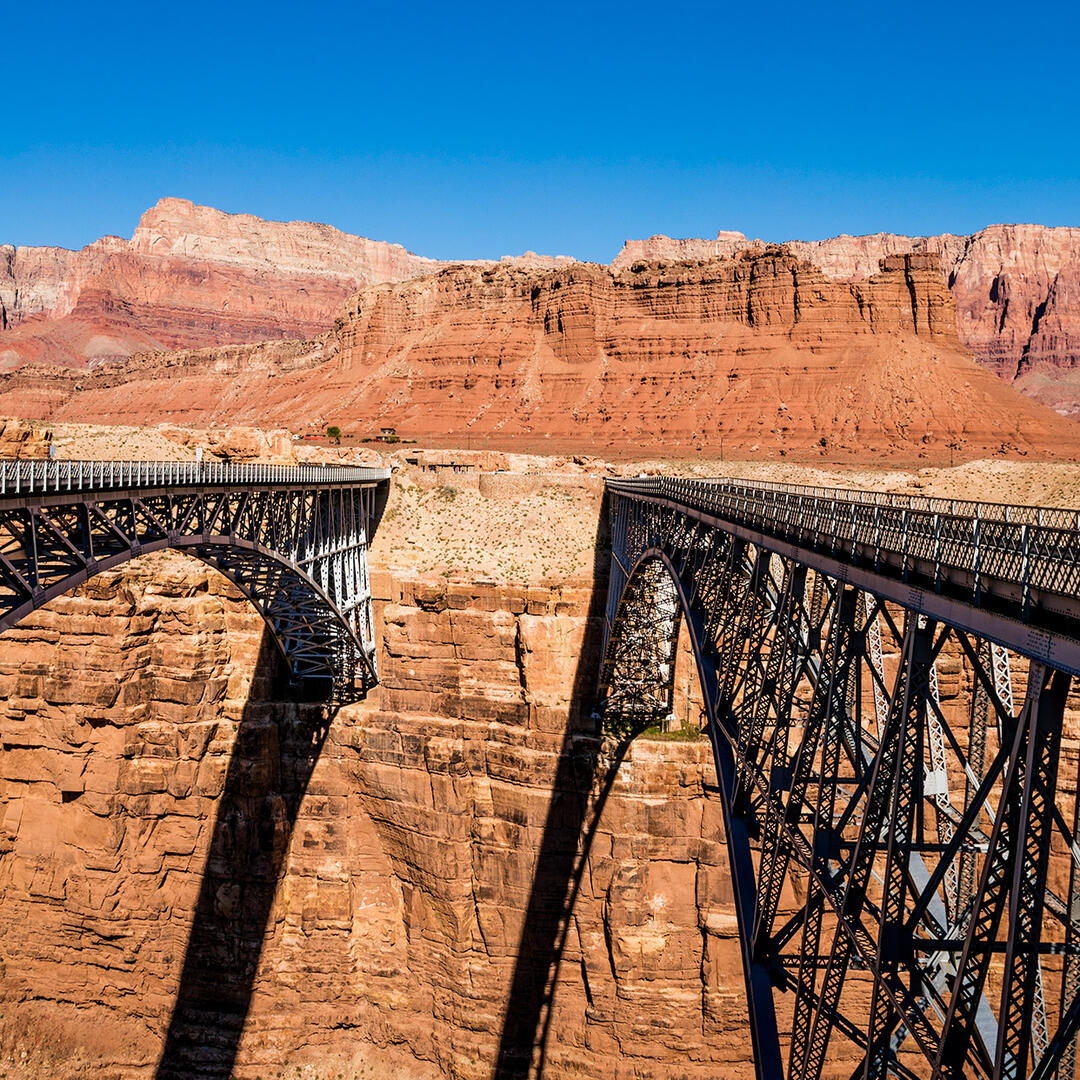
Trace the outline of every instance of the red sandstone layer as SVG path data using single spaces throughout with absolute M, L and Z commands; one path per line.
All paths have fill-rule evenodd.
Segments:
M 166 198 L 144 214 L 130 241 L 108 236 L 79 251 L 50 248 L 0 246 L 0 371 L 32 361 L 74 366 L 126 357 L 137 351 L 184 348 L 287 338 L 305 338 L 321 332 L 333 321 L 345 300 L 361 286 L 428 273 L 440 263 L 411 254 L 400 246 L 352 236 L 326 225 L 303 222 L 274 223 L 249 215 L 230 215 L 180 199 Z
M 1080 457 L 1080 428 L 1020 395 L 977 365 L 957 339 L 954 300 L 930 255 L 895 256 L 867 280 L 840 282 L 781 248 L 699 263 L 639 264 L 618 271 L 584 263 L 548 271 L 511 266 L 457 266 L 426 277 L 364 289 L 326 335 L 308 344 L 268 345 L 146 356 L 90 374 L 28 368 L 0 379 L 0 415 L 106 423 L 184 422 L 203 427 L 238 423 L 306 429 L 337 423 L 347 434 L 366 435 L 394 426 L 401 437 L 577 451 L 601 450 L 809 457 L 843 460 L 983 457 L 1017 454 L 1066 459 Z
M 1036 370 L 1045 373 L 1043 383 L 1059 381 L 1052 373 L 1080 367 L 1080 228 L 1051 228 L 1035 225 L 992 225 L 970 236 L 910 237 L 884 233 L 867 236 L 842 236 L 820 241 L 790 241 L 784 247 L 818 266 L 834 281 L 854 281 L 875 273 L 882 259 L 899 254 L 926 253 L 938 256 L 956 303 L 958 336 L 982 364 L 1009 381 Z M 677 260 L 711 258 L 745 249 L 760 250 L 763 245 L 738 233 L 721 232 L 716 239 L 674 239 L 662 236 L 627 243 L 611 265 L 619 269 L 640 260 Z M 1070 385 L 1063 401 L 1056 399 L 1053 390 L 1027 380 L 1022 389 L 1062 412 L 1074 412 L 1080 400 Z

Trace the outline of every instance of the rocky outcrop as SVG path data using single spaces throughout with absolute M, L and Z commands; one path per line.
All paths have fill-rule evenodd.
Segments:
M 49 457 L 52 440 L 52 432 L 46 426 L 19 419 L 0 418 L 0 459 L 45 459 Z
M 750 241 L 742 232 L 721 230 L 714 239 L 686 238 L 672 238 L 658 234 L 643 240 L 628 240 L 611 264 L 613 269 L 620 270 L 628 268 L 637 262 L 657 262 L 661 261 L 692 262 L 705 261 L 717 258 L 731 258 L 743 251 L 763 249 L 765 245 L 759 240 Z M 867 277 L 876 271 L 876 267 L 861 276 Z
M 888 236 L 851 238 L 792 245 L 792 249 L 840 279 L 860 277 L 870 259 L 904 251 L 923 251 L 938 254 L 956 302 L 958 335 L 979 361 L 1006 379 L 1014 379 L 1033 367 L 1044 365 L 1071 369 L 1080 361 L 1080 228 L 1048 228 L 1032 225 L 994 225 L 968 237 L 944 235 L 922 238 Z
M 236 424 L 314 428 L 331 423 L 358 437 L 392 426 L 401 438 L 475 439 L 497 448 L 579 453 L 583 446 L 671 454 L 790 456 L 821 459 L 983 457 L 1002 453 L 1074 458 L 1080 451 L 1080 431 L 980 370 L 957 339 L 954 302 L 933 256 L 923 253 L 889 255 L 878 272 L 865 280 L 840 282 L 782 248 L 764 248 L 731 258 L 680 264 L 637 262 L 616 271 L 584 263 L 546 271 L 499 265 L 454 267 L 414 280 L 361 290 L 328 334 L 307 346 L 289 344 L 280 358 L 265 346 L 150 356 L 89 374 L 26 369 L 0 378 L 0 413 L 45 419 L 136 424 L 163 418 L 204 428 Z
M 1009 381 L 1037 368 L 1069 369 L 1080 365 L 1080 228 L 1051 228 L 1035 225 L 992 225 L 970 236 L 942 235 L 926 237 L 909 237 L 885 233 L 865 236 L 842 236 L 820 241 L 790 241 L 783 246 L 793 254 L 812 262 L 834 281 L 854 281 L 875 274 L 883 259 L 902 254 L 921 253 L 937 255 L 956 303 L 958 338 L 972 350 L 979 362 Z M 729 254 L 739 249 L 762 250 L 762 241 L 749 241 L 740 234 L 721 232 L 715 240 L 675 239 L 659 236 L 627 243 L 612 264 L 615 268 L 630 266 L 635 260 L 702 258 L 715 249 L 716 254 Z
M 274 339 L 305 338 L 322 332 L 334 319 L 345 300 L 361 286 L 424 274 L 443 264 L 413 255 L 398 245 L 352 236 L 326 225 L 305 222 L 271 223 L 250 215 L 231 215 L 181 199 L 165 198 L 144 214 L 130 241 L 108 236 L 76 252 L 53 248 L 0 246 L 0 369 L 10 369 L 31 361 L 74 366 L 126 357 L 137 351 L 185 348 Z

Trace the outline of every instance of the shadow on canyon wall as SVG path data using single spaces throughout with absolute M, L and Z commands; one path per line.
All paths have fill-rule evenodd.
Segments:
M 278 884 L 289 851 L 294 824 L 335 712 L 327 706 L 294 702 L 296 689 L 288 684 L 286 668 L 269 632 L 264 630 L 249 696 L 242 713 L 227 770 L 183 964 L 177 996 L 154 1080 L 230 1080 L 249 1009 L 257 971 Z M 381 484 L 372 494 L 367 525 L 367 541 L 372 541 L 386 508 L 390 486 Z
M 288 854 L 293 828 L 332 716 L 324 706 L 280 704 L 288 699 L 283 666 L 270 634 L 264 632 L 250 696 L 242 714 L 231 753 L 182 968 L 176 1001 L 156 1073 L 156 1080 L 227 1080 L 231 1077 L 252 994 L 276 890 Z
M 573 686 L 569 721 L 560 753 L 511 982 L 494 1075 L 495 1080 L 515 1080 L 543 1074 L 552 1009 L 562 956 L 580 884 L 605 803 L 631 739 L 602 755 L 596 720 L 592 718 L 600 666 L 610 550 L 606 496 L 595 541 L 596 565 L 587 628 Z
M 243 711 L 229 763 L 185 955 L 178 992 L 154 1080 L 230 1080 L 250 1006 L 257 969 L 297 816 L 329 727 L 331 713 L 317 706 L 279 704 L 288 698 L 278 654 L 268 633 L 264 635 L 251 696 Z M 508 997 L 495 1070 L 495 1080 L 514 1080 L 543 1072 L 554 995 L 561 961 L 580 884 L 603 809 L 631 738 L 603 754 L 592 714 L 599 671 L 610 546 L 605 503 L 596 537 L 596 570 L 585 637 L 572 688 L 569 722 L 560 753 Z

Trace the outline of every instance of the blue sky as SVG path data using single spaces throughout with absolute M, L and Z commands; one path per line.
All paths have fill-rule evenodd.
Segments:
M 78 247 L 106 233 L 130 235 L 141 212 L 165 194 L 276 219 L 318 220 L 436 257 L 483 257 L 531 249 L 608 262 L 627 238 L 651 235 L 702 236 L 728 227 L 770 240 L 868 232 L 968 232 L 998 220 L 1080 225 L 1080 80 L 1076 76 L 1080 18 L 1075 5 L 980 3 L 839 4 L 539 3 L 380 4 L 342 3 L 26 4 L 5 7 L 0 153 L 0 242 Z

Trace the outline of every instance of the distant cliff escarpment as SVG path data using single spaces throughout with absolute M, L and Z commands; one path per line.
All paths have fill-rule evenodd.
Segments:
M 518 264 L 456 265 L 419 278 L 367 287 L 356 294 L 328 332 L 309 342 L 141 355 L 91 372 L 27 367 L 0 378 L 0 415 L 101 423 L 190 423 L 204 428 L 239 423 L 308 430 L 335 423 L 350 437 L 394 427 L 400 437 L 507 448 L 586 452 L 591 449 L 686 455 L 788 455 L 795 459 L 931 458 L 1031 454 L 1049 458 L 1080 455 L 1080 427 L 1027 399 L 977 363 L 958 340 L 955 301 L 932 253 L 887 255 L 877 272 L 862 280 L 839 281 L 786 248 L 762 246 L 730 257 L 674 264 L 641 260 L 614 269 L 593 264 L 530 268 Z
M 833 281 L 854 281 L 875 273 L 884 258 L 915 252 L 937 257 L 955 301 L 958 337 L 981 364 L 1061 413 L 1080 415 L 1080 228 L 1027 225 L 992 225 L 969 236 L 945 234 L 925 237 L 909 237 L 885 233 L 866 236 L 842 236 L 820 241 L 790 241 L 784 249 L 815 264 Z M 764 245 L 739 233 L 723 231 L 714 239 L 674 239 L 662 236 L 628 242 L 612 264 L 617 269 L 641 260 L 683 260 L 729 256 L 741 250 L 762 250 Z
M 505 274 L 523 274 L 543 294 L 549 274 L 571 275 L 575 287 L 604 268 L 531 252 L 497 261 L 444 262 L 413 254 L 398 245 L 353 236 L 321 223 L 264 221 L 166 197 L 145 213 L 130 240 L 107 236 L 82 249 L 0 246 L 0 372 L 39 367 L 80 369 L 119 365 L 138 354 L 202 350 L 280 341 L 303 342 L 326 334 L 357 291 L 379 285 L 396 285 L 448 271 L 456 285 L 423 286 L 410 300 L 364 299 L 355 313 L 361 317 L 374 304 L 405 303 L 399 325 L 416 327 L 425 318 L 451 318 L 456 327 L 427 325 L 434 343 L 459 334 L 467 311 L 483 309 L 482 320 L 467 333 L 475 346 L 469 364 L 498 351 L 507 312 L 487 310 L 485 298 L 507 287 Z M 627 242 L 611 265 L 611 302 L 626 292 L 624 279 L 636 266 L 653 268 L 655 287 L 639 274 L 630 288 L 640 302 L 655 288 L 667 290 L 645 317 L 683 322 L 689 338 L 706 340 L 720 315 L 740 322 L 730 309 L 746 286 L 767 322 L 747 313 L 745 327 L 776 332 L 783 323 L 783 303 L 769 314 L 771 285 L 762 259 L 788 258 L 798 270 L 788 306 L 794 344 L 822 319 L 836 329 L 849 322 L 842 305 L 855 298 L 858 332 L 909 332 L 902 319 L 885 315 L 892 303 L 874 283 L 881 274 L 898 273 L 896 259 L 911 256 L 919 273 L 940 273 L 947 293 L 932 302 L 947 306 L 956 343 L 986 369 L 1062 415 L 1080 418 L 1080 228 L 993 224 L 972 235 L 903 236 L 885 233 L 770 245 L 727 230 L 710 239 L 655 237 Z M 599 318 L 597 341 L 584 340 L 576 323 L 567 330 L 553 354 L 581 366 L 591 357 L 623 355 L 619 335 L 606 342 L 604 302 L 597 292 L 598 307 L 567 315 Z M 373 331 L 395 355 L 417 354 L 408 336 L 389 344 L 397 322 Z M 542 392 L 531 383 L 524 400 L 500 399 L 501 409 L 528 414 Z M 724 294 L 723 271 L 693 269 L 704 264 L 738 264 L 731 292 Z M 809 286 L 814 271 L 825 285 L 852 285 L 840 307 L 841 293 Z M 915 327 L 920 313 L 905 305 L 910 329 L 924 339 L 929 326 Z M 440 303 L 464 304 L 442 312 L 420 306 L 437 296 Z M 636 307 L 619 300 L 617 320 Z M 710 298 L 695 310 L 694 290 Z M 938 324 L 933 333 L 942 341 L 948 330 Z M 461 412 L 462 397 L 454 396 L 452 412 Z M 416 373 L 421 384 L 432 374 L 427 370 Z M 480 287 L 468 284 L 482 274 Z
M 80 250 L 0 245 L 0 371 L 31 362 L 74 367 L 125 358 L 137 351 L 186 348 L 310 337 L 326 329 L 350 295 L 363 286 L 430 272 L 442 264 L 410 253 L 400 246 L 350 235 L 326 225 L 305 222 L 275 223 L 249 215 L 231 215 L 181 199 L 164 198 L 144 214 L 131 239 L 107 236 Z

